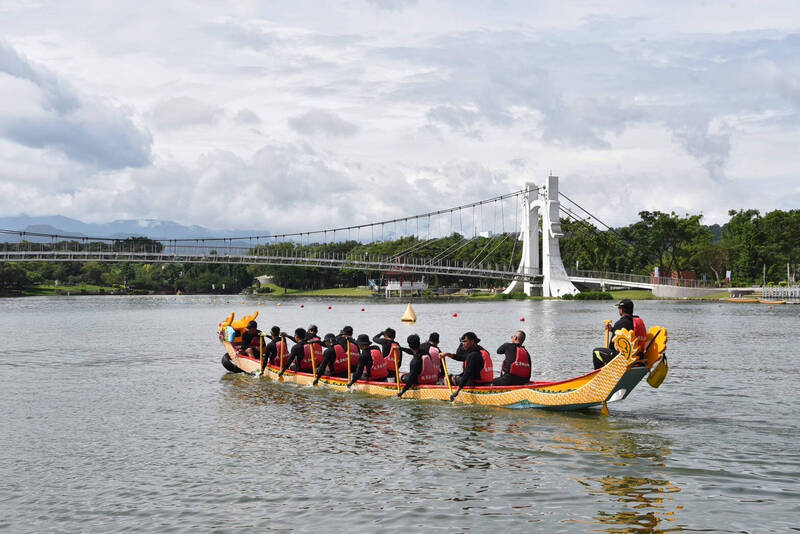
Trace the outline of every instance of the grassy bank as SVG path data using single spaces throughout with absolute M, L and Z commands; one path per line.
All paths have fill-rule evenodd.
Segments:
M 116 292 L 120 289 L 109 286 L 103 286 L 87 284 L 81 284 L 72 286 L 62 285 L 40 285 L 27 288 L 20 291 L 19 296 L 37 296 L 74 295 L 79 295 L 86 294 L 90 295 L 107 294 Z
M 272 284 L 265 285 L 272 291 L 268 293 L 258 293 L 258 297 L 269 298 L 284 297 L 288 296 L 307 297 L 371 297 L 374 293 L 370 290 L 356 287 L 344 288 L 334 288 L 314 290 L 300 290 L 285 288 Z

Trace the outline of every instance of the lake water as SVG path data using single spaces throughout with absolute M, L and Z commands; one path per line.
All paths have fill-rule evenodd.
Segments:
M 611 302 L 514 301 L 482 303 L 458 302 L 414 304 L 419 320 L 413 327 L 399 323 L 406 303 L 328 300 L 242 301 L 241 297 L 103 297 L 0 299 L 3 342 L 0 348 L 0 530 L 11 532 L 180 532 L 245 530 L 291 532 L 490 532 L 659 532 L 664 531 L 787 532 L 800 526 L 798 375 L 796 339 L 800 307 L 676 301 L 643 301 L 636 308 L 648 324 L 668 327 L 670 375 L 657 391 L 642 382 L 626 401 L 609 405 L 611 413 L 553 413 L 535 410 L 515 411 L 345 394 L 225 373 L 219 362 L 222 351 L 214 328 L 232 310 L 239 316 L 259 308 L 261 329 L 277 324 L 286 330 L 316 322 L 323 334 L 349 324 L 370 336 L 391 325 L 403 341 L 409 333 L 439 331 L 444 349 L 454 350 L 459 334 L 473 329 L 491 352 L 521 326 L 527 333 L 536 379 L 564 379 L 591 369 L 590 350 L 602 342 L 602 320 L 617 315 Z

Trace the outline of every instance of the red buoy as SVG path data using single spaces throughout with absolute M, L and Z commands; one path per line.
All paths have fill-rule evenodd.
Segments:
M 457 313 L 453 313 L 453 316 L 454 318 L 459 316 L 458 315 Z
M 299 306 L 302 308 L 304 308 L 304 305 L 302 304 Z
M 330 310 L 333 308 L 330 306 L 328 306 L 328 309 Z
M 520 319 L 521 322 L 524 322 L 525 320 L 524 316 L 523 318 L 522 316 Z
M 363 308 L 361 308 L 361 311 L 363 312 L 366 310 Z

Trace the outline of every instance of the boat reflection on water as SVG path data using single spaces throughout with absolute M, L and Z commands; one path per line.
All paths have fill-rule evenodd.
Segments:
M 683 508 L 670 495 L 681 491 L 680 487 L 660 475 L 666 472 L 671 454 L 670 441 L 648 427 L 647 422 L 634 415 L 627 415 L 623 417 L 599 418 L 579 416 L 564 417 L 565 432 L 558 437 L 558 449 L 584 457 L 594 463 L 588 471 L 603 471 L 604 475 L 583 477 L 574 479 L 584 487 L 584 494 L 598 504 L 593 522 L 580 522 L 589 524 L 602 525 L 607 532 L 661 532 L 683 530 L 678 522 L 678 514 Z
M 661 532 L 683 530 L 676 524 L 677 518 L 675 513 L 683 507 L 676 505 L 674 511 L 665 509 L 669 506 L 674 505 L 674 500 L 667 496 L 671 493 L 679 492 L 680 488 L 663 479 L 655 479 L 631 477 L 616 477 L 609 476 L 591 480 L 599 484 L 605 494 L 616 498 L 617 502 L 627 509 L 613 512 L 599 511 L 595 519 L 601 524 L 608 526 L 607 532 Z

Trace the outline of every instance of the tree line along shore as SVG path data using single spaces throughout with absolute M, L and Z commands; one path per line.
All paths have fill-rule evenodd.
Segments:
M 562 220 L 561 254 L 566 266 L 570 268 L 648 275 L 658 270 L 661 276 L 688 272 L 722 286 L 728 270 L 731 274 L 730 284 L 734 286 L 788 283 L 794 283 L 797 265 L 800 261 L 800 210 L 775 210 L 762 215 L 756 210 L 730 210 L 730 220 L 723 225 L 702 225 L 702 215 L 679 216 L 674 213 L 641 211 L 637 222 L 624 227 L 601 230 L 587 221 Z M 273 283 L 256 289 L 261 295 L 310 296 L 362 296 L 371 292 L 363 288 L 368 280 L 379 280 L 382 273 L 345 269 L 281 266 L 169 263 L 159 264 L 80 262 L 0 262 L 0 294 L 11 295 L 98 293 L 237 293 L 254 287 L 256 276 L 269 275 Z M 443 238 L 421 240 L 415 237 L 365 244 L 354 241 L 308 244 L 286 243 L 252 248 L 253 253 L 306 253 L 385 257 L 394 256 L 412 248 L 416 257 L 438 257 L 460 246 L 456 252 L 448 256 L 452 261 L 470 263 L 480 256 L 483 263 L 515 266 L 519 263 L 521 247 L 513 233 L 468 239 L 455 233 Z M 436 296 L 438 288 L 504 288 L 503 280 L 462 278 L 455 276 L 431 275 L 426 278 L 430 288 L 428 296 Z M 106 247 L 122 246 L 126 250 L 160 250 L 161 243 L 137 236 Z M 80 243 L 52 243 L 38 247 L 80 246 Z M 14 250 L 27 244 L 2 244 L 8 250 Z M 472 298 L 493 298 L 497 296 L 477 293 Z

